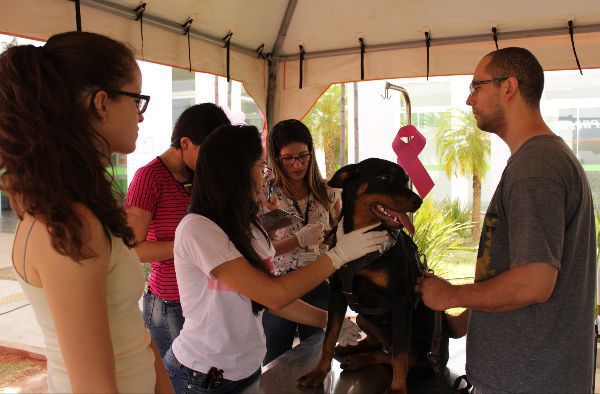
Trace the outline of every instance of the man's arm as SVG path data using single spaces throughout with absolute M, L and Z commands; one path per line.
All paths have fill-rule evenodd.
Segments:
M 485 281 L 472 284 L 460 285 L 453 285 L 443 279 L 430 275 L 417 280 L 416 290 L 422 293 L 424 302 L 429 308 L 440 311 L 455 307 L 461 307 L 490 312 L 504 312 L 519 309 L 530 305 L 547 302 L 553 292 L 556 282 L 558 272 L 557 268 L 546 262 L 539 262 L 517 266 L 495 277 Z

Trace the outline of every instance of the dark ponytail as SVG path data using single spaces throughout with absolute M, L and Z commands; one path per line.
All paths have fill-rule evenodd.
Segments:
M 93 33 L 71 32 L 52 36 L 43 47 L 26 46 L 12 46 L 0 55 L 0 157 L 1 187 L 18 203 L 15 208 L 20 219 L 26 212 L 47 224 L 52 241 L 52 246 L 60 253 L 77 260 L 91 256 L 89 251 L 83 250 L 82 222 L 73 207 L 75 203 L 81 203 L 91 210 L 106 229 L 116 236 L 121 237 L 126 245 L 133 246 L 135 242 L 132 230 L 127 225 L 125 214 L 113 196 L 114 181 L 103 164 L 111 161 L 103 152 L 107 142 L 92 126 L 90 120 L 93 115 L 87 103 L 90 94 L 94 89 L 117 90 L 131 79 L 136 66 L 132 51 L 124 45 L 107 37 Z

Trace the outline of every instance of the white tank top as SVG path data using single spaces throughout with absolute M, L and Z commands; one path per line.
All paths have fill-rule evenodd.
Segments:
M 150 346 L 150 335 L 144 325 L 138 302 L 142 294 L 144 285 L 144 277 L 140 262 L 135 252 L 127 247 L 121 239 L 111 235 L 112 248 L 109 264 L 107 282 L 107 298 L 109 325 L 115 358 L 116 375 L 119 392 L 126 393 L 147 393 L 154 392 L 155 386 L 154 354 Z M 48 372 L 48 393 L 62 393 L 73 392 L 60 348 L 54 323 L 44 289 L 29 284 L 17 273 L 18 280 L 35 313 L 36 318 L 44 337 Z

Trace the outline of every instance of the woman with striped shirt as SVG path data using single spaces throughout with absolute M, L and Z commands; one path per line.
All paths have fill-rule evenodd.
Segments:
M 135 249 L 142 262 L 151 264 L 151 271 L 143 298 L 143 313 L 145 324 L 148 328 L 162 357 L 166 352 L 183 327 L 183 317 L 173 261 L 173 243 L 175 231 L 180 221 L 186 214 L 190 200 L 191 182 L 201 144 L 209 133 L 220 125 L 231 124 L 224 111 L 213 103 L 203 103 L 191 107 L 184 111 L 176 122 L 171 139 L 171 146 L 163 153 L 144 166 L 137 170 L 129 187 L 126 199 L 126 209 L 129 225 L 134 231 L 137 245 Z

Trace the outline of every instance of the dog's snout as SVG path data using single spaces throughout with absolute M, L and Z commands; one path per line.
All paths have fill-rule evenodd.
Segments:
M 414 211 L 418 210 L 422 204 L 422 199 L 416 195 L 415 195 L 411 198 L 412 210 Z

